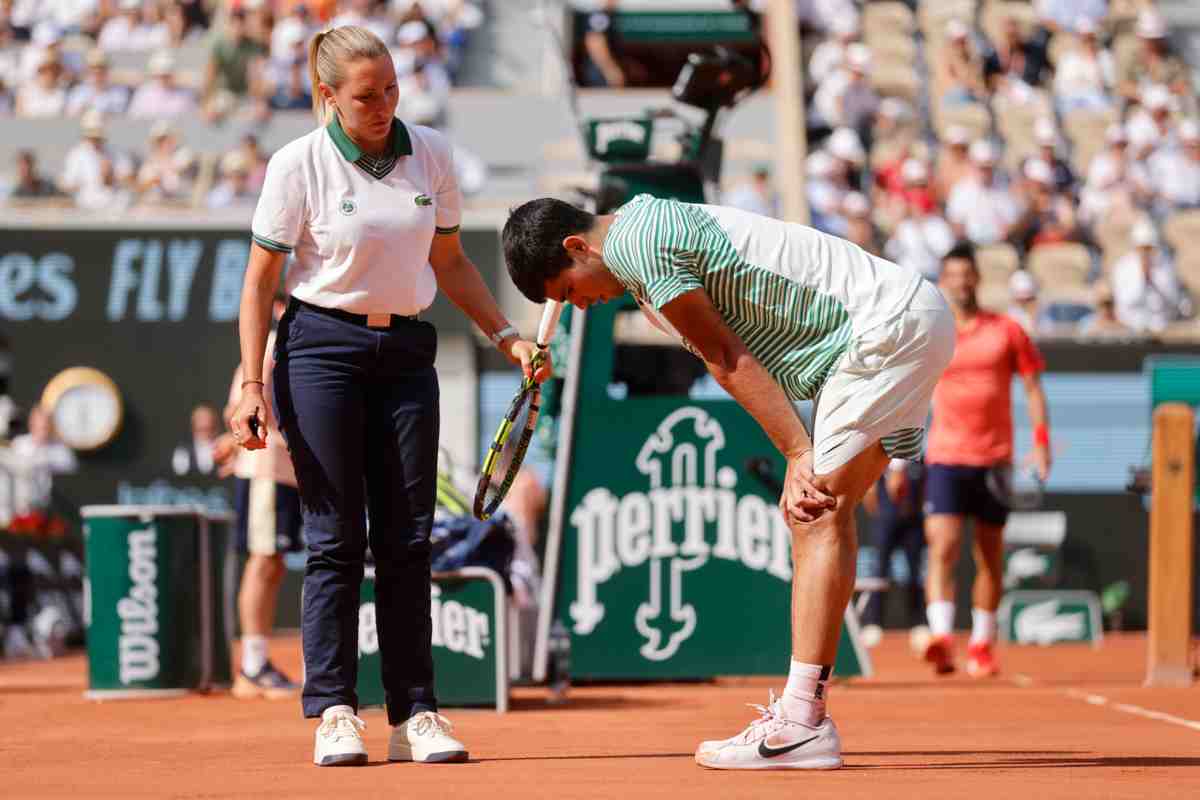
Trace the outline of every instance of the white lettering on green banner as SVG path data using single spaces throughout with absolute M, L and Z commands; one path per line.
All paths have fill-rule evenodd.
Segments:
M 157 595 L 156 535 L 154 529 L 134 530 L 128 536 L 129 576 L 132 584 L 127 596 L 117 602 L 117 613 L 121 620 L 121 632 L 118 638 L 119 662 L 119 676 L 122 684 L 152 680 L 158 676 L 160 670 L 158 633 L 159 629 Z
M 456 601 L 441 599 L 442 589 L 436 584 L 432 584 L 431 591 L 432 646 L 443 647 L 455 653 L 466 655 L 477 660 L 483 660 L 486 654 L 484 649 L 491 644 L 489 619 L 486 614 Z M 361 603 L 359 611 L 358 645 L 359 657 L 375 654 L 379 649 L 377 627 L 376 604 L 372 602 Z
M 452 652 L 467 655 L 478 660 L 483 660 L 485 656 L 484 648 L 490 644 L 489 621 L 487 615 L 475 609 L 452 600 L 441 600 L 442 588 L 436 584 L 432 584 L 431 591 L 432 642 L 434 647 L 444 647 Z
M 719 456 L 726 443 L 721 424 L 699 407 L 683 407 L 667 416 L 641 447 L 634 465 L 648 479 L 647 491 L 628 492 L 619 498 L 602 486 L 589 491 L 569 516 L 577 536 L 578 558 L 576 597 L 569 609 L 575 635 L 590 635 L 606 616 L 599 589 L 620 571 L 648 564 L 647 594 L 636 610 L 634 625 L 644 641 L 638 652 L 649 661 L 666 661 L 694 632 L 698 623 L 695 607 L 685 601 L 685 576 L 714 558 L 737 562 L 752 570 L 763 571 L 786 583 L 791 581 L 790 532 L 780 513 L 756 494 L 736 494 L 737 473 L 730 465 L 719 466 Z M 670 617 L 672 632 L 665 636 L 659 621 Z

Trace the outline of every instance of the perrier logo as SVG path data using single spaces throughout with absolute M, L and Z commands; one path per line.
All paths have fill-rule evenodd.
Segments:
M 427 207 L 432 205 L 432 199 L 424 194 L 420 194 L 415 197 L 415 205 L 422 207 Z
M 619 497 L 603 486 L 591 489 L 569 515 L 577 535 L 578 559 L 576 595 L 568 611 L 577 637 L 591 635 L 606 617 L 603 585 L 623 570 L 646 568 L 646 593 L 631 622 L 644 641 L 638 652 L 649 661 L 668 661 L 694 633 L 701 621 L 696 607 L 687 601 L 687 575 L 701 569 L 713 559 L 727 560 L 786 582 L 791 581 L 790 531 L 779 512 L 756 494 L 736 492 L 737 471 L 718 462 L 726 441 L 721 424 L 699 407 L 683 407 L 669 414 L 646 439 L 635 460 L 636 469 L 647 479 L 646 491 L 631 491 Z M 610 620 L 611 624 L 628 625 L 627 620 Z

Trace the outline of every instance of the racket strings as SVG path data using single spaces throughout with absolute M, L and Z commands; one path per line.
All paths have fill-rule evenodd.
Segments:
M 494 514 L 516 478 L 536 428 L 540 405 L 540 388 L 535 384 L 523 386 L 500 425 L 485 457 L 476 497 L 477 516 L 485 520 Z

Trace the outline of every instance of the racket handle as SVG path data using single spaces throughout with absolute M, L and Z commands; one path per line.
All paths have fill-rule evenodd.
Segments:
M 548 344 L 554 333 L 558 323 L 562 308 L 561 303 L 552 300 L 548 300 L 545 305 L 538 329 L 536 342 L 541 348 Z

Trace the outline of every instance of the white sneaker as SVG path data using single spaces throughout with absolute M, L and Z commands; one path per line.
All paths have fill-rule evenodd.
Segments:
M 366 726 L 364 721 L 357 717 L 349 706 L 342 705 L 326 709 L 321 722 L 316 730 L 314 756 L 314 763 L 319 766 L 347 766 L 367 764 L 367 754 L 361 733 Z
M 694 757 L 698 765 L 714 769 L 834 769 L 842 766 L 840 737 L 831 718 L 827 717 L 815 728 L 784 718 L 781 705 L 771 693 L 768 706 L 751 705 L 760 712 L 760 717 L 739 734 L 729 739 L 701 742 Z
M 468 760 L 468 753 L 463 744 L 449 734 L 453 728 L 451 721 L 436 712 L 426 711 L 415 714 L 403 723 L 392 728 L 389 744 L 388 761 L 412 761 L 430 763 L 463 762 Z

